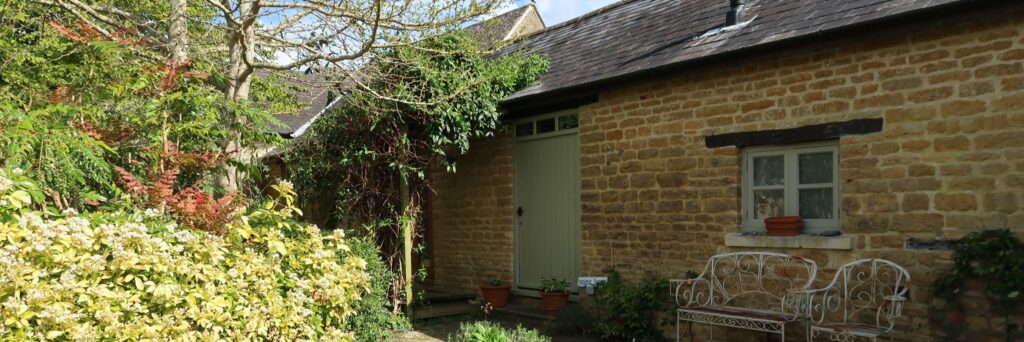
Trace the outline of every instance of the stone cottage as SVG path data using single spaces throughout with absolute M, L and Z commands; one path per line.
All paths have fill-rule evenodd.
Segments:
M 928 315 L 933 303 L 928 285 L 949 265 L 951 253 L 945 246 L 973 231 L 1001 228 L 1024 233 L 1024 2 L 987 0 L 749 0 L 737 8 L 725 0 L 626 0 L 528 36 L 523 46 L 550 59 L 550 70 L 537 84 L 506 99 L 508 128 L 500 137 L 476 141 L 467 154 L 456 157 L 458 173 L 433 172 L 431 178 L 435 194 L 429 204 L 430 270 L 434 286 L 471 291 L 490 277 L 505 279 L 521 296 L 535 293 L 541 277 L 572 278 L 603 275 L 610 266 L 633 278 L 650 271 L 672 279 L 703 268 L 710 255 L 734 251 L 773 251 L 816 260 L 823 280 L 839 266 L 854 259 L 879 257 L 895 261 L 909 270 L 913 280 L 897 339 L 935 340 L 942 330 Z M 804 236 L 773 238 L 742 233 L 763 231 L 763 216 L 800 215 L 805 219 Z M 972 317 L 965 322 L 977 334 L 1000 329 L 1001 321 Z

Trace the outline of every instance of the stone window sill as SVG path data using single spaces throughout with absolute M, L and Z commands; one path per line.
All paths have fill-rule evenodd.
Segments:
M 851 250 L 853 246 L 853 238 L 849 236 L 826 237 L 805 235 L 786 237 L 754 236 L 743 236 L 738 233 L 732 233 L 725 236 L 725 245 L 731 247 L 745 247 L 778 248 L 815 249 L 838 250 Z

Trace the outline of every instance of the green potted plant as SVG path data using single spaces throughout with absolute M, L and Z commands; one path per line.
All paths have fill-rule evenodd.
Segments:
M 542 304 L 549 316 L 554 316 L 557 311 L 568 303 L 570 293 L 568 290 L 570 283 L 564 279 L 542 278 L 540 295 L 542 296 Z
M 492 279 L 486 284 L 480 286 L 485 303 L 490 303 L 493 308 L 501 308 L 507 306 L 508 302 L 510 288 L 511 288 L 510 284 L 505 284 L 501 279 L 496 278 Z

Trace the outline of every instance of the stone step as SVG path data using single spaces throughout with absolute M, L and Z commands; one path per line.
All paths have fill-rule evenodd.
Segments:
M 555 318 L 548 315 L 543 309 L 539 310 L 531 308 L 512 306 L 506 306 L 508 307 L 494 309 L 493 313 L 535 319 L 549 321 L 555 320 Z
M 450 302 L 433 303 L 414 308 L 411 318 L 415 320 L 448 316 L 460 315 L 472 312 L 479 309 L 479 305 L 471 303 L 467 301 L 448 301 Z
M 446 292 L 427 289 L 423 291 L 422 303 L 435 303 L 458 302 L 466 302 L 475 299 L 477 296 L 473 293 L 466 293 Z
M 549 316 L 543 308 L 542 302 L 540 298 L 528 296 L 521 296 L 513 295 L 510 299 L 507 307 L 495 309 L 495 312 L 502 314 L 520 317 L 535 319 L 545 321 L 554 321 L 555 317 Z M 568 305 L 570 306 L 579 304 L 571 301 Z

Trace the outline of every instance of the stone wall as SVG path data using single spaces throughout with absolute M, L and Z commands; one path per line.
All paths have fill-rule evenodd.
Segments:
M 830 279 L 837 267 L 854 259 L 877 257 L 892 260 L 906 267 L 914 278 L 905 315 L 897 327 L 901 340 L 930 340 L 942 332 L 929 321 L 930 283 L 947 267 L 951 252 L 906 249 L 906 239 L 961 239 L 967 232 L 989 228 L 1007 228 L 1024 233 L 1024 11 L 1004 12 L 969 18 L 949 19 L 827 43 L 739 61 L 710 65 L 669 78 L 639 83 L 601 93 L 598 102 L 580 108 L 582 192 L 582 274 L 600 274 L 610 266 L 633 278 L 647 271 L 680 278 L 686 270 L 701 271 L 709 255 L 736 250 L 776 251 L 812 258 L 821 268 L 819 279 Z M 705 148 L 704 137 L 715 134 L 787 128 L 865 118 L 883 118 L 885 127 L 878 133 L 840 138 L 841 230 L 854 239 L 853 250 L 731 248 L 724 245 L 725 235 L 740 231 L 740 148 Z M 470 280 L 465 268 L 442 267 L 484 257 L 508 268 L 503 275 L 511 276 L 511 141 L 505 139 L 476 144 L 456 177 L 438 177 L 439 214 L 452 222 L 443 224 L 435 215 L 437 262 L 454 284 Z M 995 323 L 985 317 L 966 321 L 975 335 L 987 336 Z M 497 237 L 507 239 L 499 244 L 487 239 Z
M 432 242 L 432 263 L 434 282 L 438 287 L 452 290 L 477 291 L 479 285 L 493 278 L 499 278 L 508 283 L 512 282 L 513 263 L 512 154 L 512 143 L 510 137 L 502 136 L 498 138 L 477 140 L 473 143 L 469 153 L 455 158 L 457 171 L 453 174 L 437 168 L 431 172 L 431 180 L 434 193 L 430 203 L 431 211 L 430 238 Z

